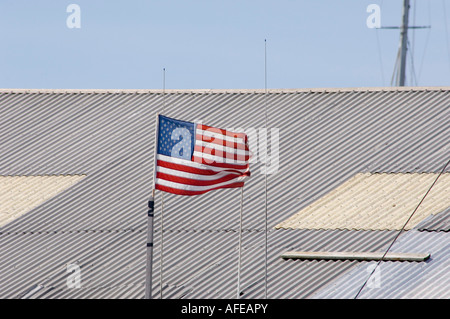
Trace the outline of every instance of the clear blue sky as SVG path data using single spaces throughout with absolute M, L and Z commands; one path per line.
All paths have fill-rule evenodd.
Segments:
M 2 46 L 0 52 L 0 88 L 147 89 L 160 89 L 162 85 L 162 69 L 166 67 L 166 89 L 195 89 L 264 88 L 264 39 L 267 39 L 268 88 L 374 87 L 389 86 L 398 49 L 399 31 L 369 29 L 366 24 L 368 4 L 378 4 L 381 8 L 381 26 L 401 25 L 402 0 L 277 0 L 145 0 L 73 0 L 69 1 L 57 0 L 0 0 L 0 33 Z M 417 2 L 415 13 L 411 7 L 410 22 L 419 25 L 432 25 L 430 30 L 416 30 L 414 36 L 414 67 L 416 80 L 412 81 L 411 62 L 408 63 L 408 84 L 423 86 L 450 86 L 450 53 L 445 18 L 450 16 L 450 0 L 411 0 L 412 5 Z M 81 8 L 81 28 L 67 28 L 67 5 L 74 3 Z M 410 29 L 410 42 L 413 37 Z

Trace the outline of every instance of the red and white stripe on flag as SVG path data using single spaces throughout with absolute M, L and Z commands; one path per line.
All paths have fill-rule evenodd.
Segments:
M 232 132 L 217 128 L 195 123 L 178 120 L 159 115 L 158 120 L 156 161 L 155 170 L 155 189 L 179 195 L 197 195 L 221 188 L 235 188 L 244 186 L 244 181 L 250 177 L 249 163 L 250 155 L 247 134 Z

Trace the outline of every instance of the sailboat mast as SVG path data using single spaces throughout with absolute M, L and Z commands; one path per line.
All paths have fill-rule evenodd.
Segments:
M 400 48 L 401 52 L 400 59 L 401 57 L 400 64 L 399 76 L 397 86 L 405 86 L 406 71 L 407 49 L 408 42 L 408 38 L 407 34 L 408 28 L 409 10 L 410 6 L 410 0 L 404 0 L 403 7 L 403 13 L 401 31 Z

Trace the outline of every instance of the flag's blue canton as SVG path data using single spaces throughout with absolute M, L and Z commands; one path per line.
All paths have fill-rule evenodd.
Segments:
M 160 115 L 159 118 L 158 151 L 158 154 L 186 159 L 190 160 L 194 151 L 195 135 L 195 124 L 193 123 L 173 119 Z

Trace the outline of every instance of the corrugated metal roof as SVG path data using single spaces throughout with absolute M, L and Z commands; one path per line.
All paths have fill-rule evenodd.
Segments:
M 145 232 L 129 232 L 125 234 L 116 232 L 104 234 L 94 234 L 94 238 L 89 239 L 89 233 L 54 236 L 50 234 L 29 235 L 33 242 L 41 242 L 40 246 L 35 245 L 19 247 L 20 252 L 15 259 L 15 263 L 29 262 L 28 266 L 19 267 L 16 271 L 23 273 L 22 279 L 29 284 L 29 288 L 33 287 L 35 280 L 26 280 L 26 274 L 35 267 L 35 275 L 46 279 L 37 283 L 42 287 L 27 298 L 87 298 L 98 293 L 100 297 L 115 298 L 117 291 L 129 294 L 123 297 L 142 298 L 144 288 L 142 279 L 145 275 L 144 252 L 140 247 L 145 240 Z M 163 264 L 163 298 L 235 298 L 237 286 L 238 233 L 219 231 L 180 231 L 166 234 L 165 253 Z M 285 249 L 340 250 L 359 250 L 376 251 L 396 234 L 388 231 L 363 231 L 283 230 L 271 232 L 269 236 L 269 275 L 268 285 L 270 298 L 305 298 L 338 275 L 352 268 L 357 263 L 349 261 L 336 263 L 287 261 L 279 257 Z M 262 275 L 264 266 L 263 232 L 247 232 L 243 233 L 246 244 L 242 253 L 242 263 L 253 267 L 242 267 L 241 274 L 242 298 L 256 298 L 264 294 L 264 283 Z M 81 289 L 69 289 L 66 284 L 67 278 L 67 264 L 77 264 L 81 269 Z M 64 250 L 64 256 L 52 256 L 50 248 L 54 239 L 60 244 L 52 249 L 64 247 L 71 243 L 76 247 Z M 153 274 L 154 298 L 159 298 L 159 261 L 157 257 L 156 270 Z M 8 286 L 2 283 L 9 295 L 22 296 L 27 291 L 19 291 L 15 285 Z M 85 256 L 79 255 L 90 240 L 93 244 L 91 252 Z M 100 259 L 115 255 L 114 262 L 95 262 Z M 155 233 L 155 246 L 159 247 L 159 234 Z M 154 256 L 159 257 L 159 249 L 155 248 Z M 11 249 L 15 249 L 15 242 L 10 240 Z M 57 267 L 49 267 L 57 264 L 61 260 L 65 260 Z
M 63 297 L 142 297 L 144 293 L 145 241 L 147 202 L 152 183 L 155 112 L 163 109 L 162 91 L 140 90 L 83 91 L 73 90 L 0 90 L 0 148 L 5 156 L 0 157 L 0 175 L 87 174 L 83 180 L 0 229 L 1 262 L 0 271 L 0 298 L 18 297 L 35 285 L 45 284 L 51 291 L 41 289 L 33 295 L 52 298 Z M 267 97 L 270 128 L 280 128 L 279 173 L 268 177 L 269 218 L 268 223 L 271 228 L 328 193 L 358 173 L 365 172 L 417 172 L 438 173 L 449 156 L 450 88 L 407 88 L 401 89 L 294 90 L 269 90 Z M 163 278 L 169 284 L 165 297 L 214 296 L 234 297 L 237 235 L 239 216 L 239 190 L 220 190 L 196 197 L 165 195 L 164 212 L 165 256 L 171 256 L 170 247 L 182 246 L 185 258 L 168 259 Z M 222 127 L 264 128 L 265 90 L 194 91 L 167 91 L 165 115 L 190 121 L 201 119 L 205 124 Z M 251 163 L 252 177 L 245 186 L 244 225 L 245 231 L 244 252 L 253 252 L 243 259 L 243 285 L 251 297 L 262 298 L 263 254 L 261 248 L 254 253 L 255 240 L 261 246 L 264 224 L 263 175 L 259 174 L 261 163 Z M 308 296 L 336 276 L 352 268 L 354 264 L 321 263 L 298 267 L 300 263 L 293 261 L 269 268 L 269 292 L 278 298 Z M 307 232 L 313 249 L 330 245 L 382 247 L 392 237 L 391 232 L 331 231 Z M 82 259 L 90 255 L 89 285 L 76 291 L 67 289 L 64 265 Z M 161 193 L 156 192 L 154 294 L 158 294 L 160 214 Z M 235 251 L 215 267 L 213 255 L 199 254 L 206 242 L 210 251 Z M 307 234 L 296 231 L 272 230 L 269 245 L 283 234 L 295 246 L 298 234 Z M 272 261 L 280 262 L 277 251 L 271 248 L 269 252 Z M 377 245 L 372 246 L 371 235 L 378 238 Z M 36 270 L 32 265 L 40 262 L 43 266 Z M 37 254 L 28 252 L 34 246 Z
M 2 226 L 32 209 L 59 193 L 83 179 L 86 176 L 0 176 L 0 226 Z
M 308 249 L 312 250 L 329 249 L 337 250 L 358 249 L 373 251 L 382 247 L 385 243 L 393 238 L 394 233 L 386 231 L 371 231 L 354 233 L 350 231 L 290 230 L 272 231 L 268 238 L 268 294 L 270 298 L 304 298 L 311 294 L 318 286 L 323 285 L 332 278 L 354 266 L 354 262 L 344 262 L 340 264 L 330 264 L 324 263 L 287 261 L 280 258 L 281 253 L 288 249 Z M 210 232 L 206 233 L 184 232 L 179 232 L 167 241 L 167 254 L 164 260 L 164 276 L 170 287 L 184 287 L 189 291 L 182 291 L 183 298 L 234 298 L 236 294 L 237 281 L 238 241 L 238 233 Z M 245 246 L 242 253 L 241 288 L 243 293 L 242 298 L 261 298 L 264 294 L 264 232 L 247 232 L 243 235 Z M 178 291 L 171 292 L 167 291 L 167 297 L 174 298 L 179 298 Z M 189 272 L 183 271 L 185 260 L 189 260 Z M 196 245 L 195 249 L 189 248 L 191 244 L 204 241 L 202 245 Z M 158 276 L 155 283 L 159 283 Z
M 418 230 L 423 231 L 442 231 L 449 232 L 450 230 L 450 207 L 449 207 L 443 211 L 437 214 L 433 215 L 430 216 L 421 223 L 418 226 Z
M 276 226 L 276 228 L 309 229 L 343 229 L 400 230 L 413 212 L 435 180 L 439 177 L 434 186 L 406 226 L 406 230 L 411 229 L 428 216 L 439 212 L 450 205 L 450 173 L 440 175 L 436 173 L 414 173 L 380 174 L 360 173 L 315 202 L 306 207 L 296 214 Z
M 35 285 L 42 285 L 43 289 L 35 293 L 45 294 L 51 289 L 53 294 L 62 293 L 61 297 L 65 297 L 64 291 L 69 290 L 71 294 L 83 294 L 83 290 L 88 294 L 97 290 L 103 294 L 113 297 L 115 291 L 120 288 L 140 291 L 133 296 L 140 297 L 142 293 L 143 283 L 142 279 L 144 267 L 141 262 L 145 259 L 145 249 L 141 248 L 146 239 L 146 233 L 141 231 L 133 231 L 109 230 L 95 231 L 86 231 L 2 234 L 0 238 L 2 246 L 0 253 L 0 268 L 3 272 L 0 276 L 1 295 L 5 298 L 20 298 L 31 288 Z M 68 289 L 67 285 L 69 274 L 66 267 L 72 264 L 80 267 L 82 289 Z
M 450 248 L 450 237 L 448 233 L 442 232 L 423 232 L 412 230 L 400 236 L 390 251 L 397 252 L 429 252 L 432 256 L 425 262 L 384 262 L 380 264 L 376 279 L 371 279 L 372 284 L 367 286 L 361 291 L 359 298 L 382 299 L 450 299 L 450 277 L 448 273 L 450 265 L 450 257 L 448 253 Z M 354 298 L 366 279 L 372 271 L 376 262 L 361 262 L 359 265 L 313 296 L 313 298 L 335 298 L 339 299 Z

